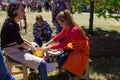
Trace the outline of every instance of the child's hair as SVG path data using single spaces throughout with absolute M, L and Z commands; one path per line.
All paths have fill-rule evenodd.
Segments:
M 36 20 L 42 20 L 43 22 L 43 17 L 41 15 L 37 15 L 36 18 Z
M 71 11 L 66 10 L 61 12 L 57 15 L 56 19 L 58 19 L 56 20 L 62 22 L 66 22 L 68 27 L 75 27 L 73 26 L 77 27 L 85 36 L 85 33 L 83 29 L 74 21 L 70 12 Z

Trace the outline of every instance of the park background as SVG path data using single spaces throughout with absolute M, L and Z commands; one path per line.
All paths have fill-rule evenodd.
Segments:
M 120 61 L 120 56 L 116 55 L 117 54 L 111 54 L 113 55 L 103 56 L 90 56 L 89 62 L 90 68 L 89 72 L 90 76 L 90 79 L 93 80 L 120 80 L 120 67 L 119 69 L 120 65 L 119 63 Z M 94 37 L 99 36 L 109 37 L 114 39 L 118 39 L 120 42 L 119 38 L 120 40 L 120 21 L 113 18 L 98 17 L 97 15 L 99 14 L 95 13 L 94 12 L 93 30 L 94 34 L 86 34 L 90 37 Z M 55 36 L 56 34 L 56 30 L 51 21 L 51 12 L 46 12 L 44 11 L 40 13 L 36 12 L 27 12 L 27 9 L 26 12 L 27 22 L 28 24 L 27 33 L 28 34 L 24 35 L 24 31 L 22 31 L 23 33 L 23 38 L 24 36 L 27 40 L 32 41 L 33 41 L 32 26 L 35 21 L 35 18 L 37 14 L 41 14 L 45 20 L 49 23 L 53 30 L 53 34 L 51 35 Z M 75 12 L 73 15 L 74 20 L 81 26 L 83 27 L 86 32 L 87 33 L 89 26 L 90 13 L 80 12 Z M 0 11 L 0 30 L 4 21 L 7 17 L 7 15 L 5 11 Z M 56 71 L 54 71 L 49 73 L 50 80 L 58 80 L 58 76 Z M 24 25 L 22 21 L 21 23 Z M 113 14 L 116 15 L 118 14 Z M 96 53 L 97 55 L 97 52 Z M 20 76 L 21 78 L 21 75 Z M 19 76 L 18 77 L 19 79 Z

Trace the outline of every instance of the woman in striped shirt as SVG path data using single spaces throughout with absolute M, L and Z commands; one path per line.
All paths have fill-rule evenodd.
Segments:
M 51 39 L 52 31 L 51 27 L 50 26 L 47 22 L 48 21 L 43 20 L 43 17 L 41 15 L 37 15 L 36 17 L 36 21 L 33 25 L 33 30 L 34 42 L 35 42 L 40 46 L 42 46 L 42 41 L 46 41 L 47 42 Z

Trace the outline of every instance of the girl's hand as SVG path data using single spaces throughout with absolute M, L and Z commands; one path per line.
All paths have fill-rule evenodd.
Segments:
M 47 47 L 43 45 L 41 48 L 44 52 L 45 51 L 47 50 Z
M 45 47 L 49 46 L 48 45 L 46 42 L 45 44 L 43 44 L 42 48 L 44 46 Z
M 41 49 L 45 51 L 49 50 L 51 47 L 49 46 L 42 46 Z

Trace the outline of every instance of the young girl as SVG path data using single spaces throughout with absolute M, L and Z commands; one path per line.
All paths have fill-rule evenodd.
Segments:
M 83 73 L 85 68 L 88 61 L 90 51 L 89 46 L 89 40 L 86 36 L 84 32 L 77 24 L 72 18 L 72 17 L 69 11 L 67 10 L 64 11 L 60 12 L 57 16 L 57 20 L 59 23 L 63 28 L 63 29 L 58 35 L 53 38 L 43 46 L 42 45 L 43 50 L 53 49 L 57 49 L 61 48 L 65 50 L 69 50 L 69 54 L 65 54 L 65 55 L 60 57 L 59 61 L 59 65 L 60 63 L 64 69 L 72 73 L 73 74 L 74 74 L 73 80 L 79 80 L 78 76 L 80 78 Z M 62 42 L 55 44 L 51 46 L 48 44 L 54 43 L 52 42 L 56 42 L 62 38 L 64 38 L 64 40 Z M 75 76 L 76 74 L 76 78 Z

